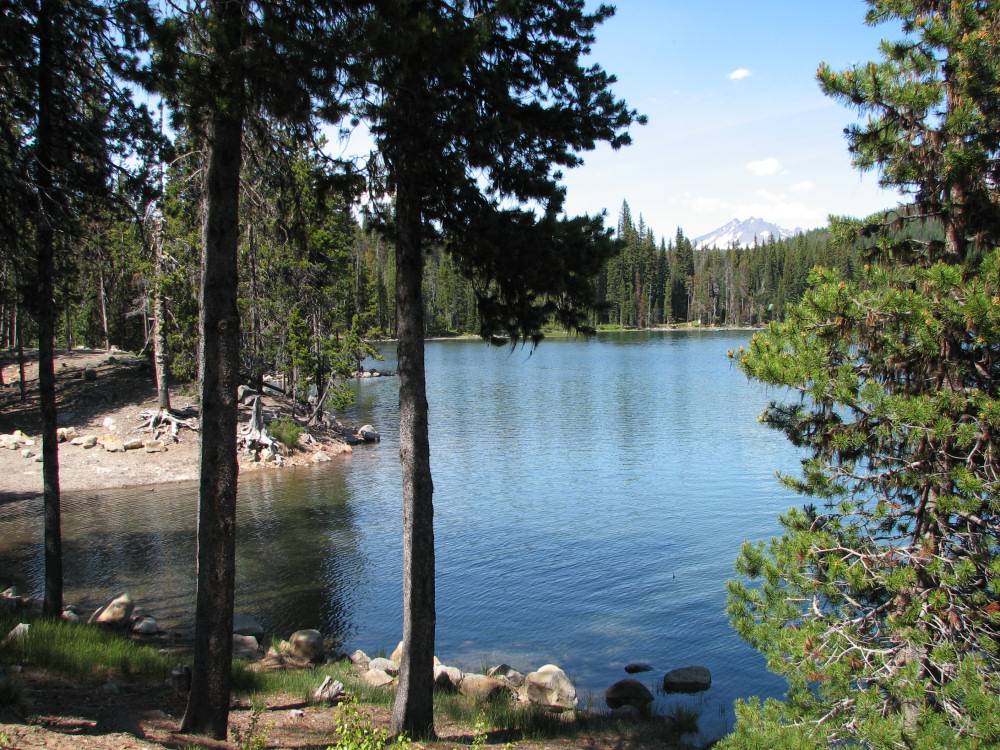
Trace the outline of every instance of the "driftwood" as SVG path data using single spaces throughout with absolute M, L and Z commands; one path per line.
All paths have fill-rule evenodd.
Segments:
M 160 409 L 154 412 L 146 411 L 140 412 L 139 416 L 146 421 L 136 429 L 153 431 L 153 439 L 159 439 L 164 434 L 175 442 L 179 440 L 178 435 L 179 429 L 183 427 L 197 432 L 200 428 L 195 417 L 187 412 L 180 412 L 169 409 Z
M 239 430 L 238 444 L 248 452 L 253 452 L 258 449 L 268 448 L 275 453 L 279 452 L 278 443 L 267 431 L 263 416 L 261 397 L 255 395 L 252 404 L 250 421 Z

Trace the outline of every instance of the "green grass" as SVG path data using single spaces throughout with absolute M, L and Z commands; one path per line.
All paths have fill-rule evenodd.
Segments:
M 4 649 L 3 659 L 9 662 L 23 662 L 72 676 L 94 676 L 115 673 L 125 676 L 142 675 L 166 680 L 178 662 L 177 658 L 160 654 L 155 648 L 134 642 L 117 633 L 96 626 L 48 619 L 22 613 L 18 616 L 5 612 L 0 618 L 0 634 L 5 636 L 21 621 L 30 625 L 28 636 L 9 642 Z
M 296 448 L 300 435 L 304 432 L 304 428 L 298 425 L 291 420 L 284 418 L 270 422 L 267 426 L 269 433 L 277 440 L 290 449 Z

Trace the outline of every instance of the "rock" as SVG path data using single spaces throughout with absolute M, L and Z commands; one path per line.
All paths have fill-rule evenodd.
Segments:
M 261 625 L 251 617 L 244 614 L 234 613 L 233 622 L 233 633 L 240 635 L 247 635 L 259 638 L 263 636 L 265 632 Z
M 164 452 L 166 449 L 163 442 L 159 440 L 145 440 L 143 443 L 146 453 L 155 453 Z
M 143 441 L 137 437 L 132 439 L 128 440 L 123 443 L 123 449 L 126 451 L 135 450 L 139 449 L 143 447 Z
M 609 708 L 616 709 L 624 705 L 629 705 L 640 708 L 654 701 L 654 696 L 643 683 L 635 679 L 629 678 L 618 681 L 606 689 L 605 702 Z
M 317 701 L 325 701 L 331 704 L 344 693 L 344 686 L 340 681 L 334 680 L 331 676 L 326 676 L 322 684 L 313 694 L 313 699 Z
M 393 677 L 381 670 L 377 669 L 370 669 L 362 675 L 362 679 L 371 687 L 385 687 L 391 685 L 394 681 Z
M 116 440 L 109 440 L 102 443 L 102 444 L 106 452 L 112 453 L 121 452 L 125 451 L 124 445 L 120 442 Z
M 154 618 L 146 616 L 141 616 L 132 624 L 132 631 L 141 634 L 155 634 L 160 631 Z
M 86 381 L 96 381 L 97 377 L 97 373 L 96 369 L 91 367 L 84 368 L 83 379 Z
M 115 426 L 115 420 L 111 417 L 106 417 L 103 419 L 102 426 L 106 429 L 113 430 Z
M 331 457 L 322 451 L 318 451 L 313 454 L 310 460 L 314 463 L 320 463 L 332 461 Z
M 27 448 L 21 449 L 21 456 L 24 458 L 34 458 L 34 452 Z
M 374 669 L 383 671 L 391 675 L 398 675 L 399 671 L 399 664 L 392 660 L 380 657 L 371 660 L 369 664 L 369 669 Z
M 30 630 L 30 624 L 26 623 L 18 623 L 8 634 L 5 640 L 5 643 L 9 643 L 18 640 L 27 636 Z
M 468 697 L 478 699 L 494 699 L 509 693 L 508 687 L 500 681 L 482 674 L 465 674 L 459 686 L 459 692 Z
M 360 438 L 366 442 L 380 442 L 380 434 L 369 424 L 367 424 L 358 429 L 357 434 Z
M 38 463 L 42 463 L 44 459 L 43 460 L 43 455 L 39 454 L 34 457 L 34 462 Z
M 563 670 L 554 665 L 548 664 L 529 674 L 525 678 L 525 697 L 531 702 L 556 712 L 575 709 L 578 701 L 575 688 Z
M 99 735 L 125 733 L 141 739 L 145 737 L 144 731 L 135 715 L 124 711 L 110 711 L 99 714 L 94 731 Z
M 366 670 L 369 668 L 370 660 L 368 656 L 362 650 L 358 649 L 347 657 L 353 664 Z
M 260 656 L 260 647 L 256 638 L 252 636 L 233 634 L 232 639 L 233 658 L 240 658 L 253 659 Z
M 710 688 L 712 680 L 710 670 L 702 666 L 693 666 L 673 670 L 664 675 L 663 682 L 663 691 L 667 693 L 683 692 L 687 693 L 700 692 Z
M 240 385 L 237 390 L 237 398 L 240 403 L 244 403 L 244 400 L 249 397 L 260 395 L 257 391 L 245 385 Z
M 644 663 L 630 663 L 624 667 L 624 672 L 631 674 L 650 671 L 654 669 L 651 665 Z
M 465 676 L 462 671 L 454 667 L 442 665 L 434 665 L 433 672 L 435 685 L 440 688 L 451 691 L 458 690 Z
M 489 669 L 487 675 L 506 683 L 512 687 L 519 688 L 524 685 L 525 675 L 506 664 L 500 664 Z
M 64 621 L 75 623 L 80 622 L 81 618 L 79 614 L 71 609 L 69 608 L 65 608 L 62 613 L 61 616 Z
M 322 635 L 316 629 L 305 629 L 294 632 L 289 638 L 290 645 L 292 654 L 298 658 L 315 663 L 323 662 L 325 658 L 325 650 Z
M 134 602 L 129 594 L 126 592 L 121 594 L 104 606 L 93 613 L 87 622 L 109 625 L 122 625 L 126 624 L 132 613 L 134 608 Z
M 626 704 L 614 709 L 611 712 L 614 717 L 630 720 L 638 720 L 641 716 L 640 711 L 635 705 Z
M 401 664 L 403 659 L 403 641 L 401 640 L 389 658 L 397 664 Z
M 97 445 L 98 440 L 97 436 L 93 435 L 86 435 L 82 437 L 80 445 L 84 448 L 87 449 L 91 448 Z
M 171 676 L 171 685 L 177 692 L 185 692 L 191 689 L 192 670 L 190 665 L 184 664 L 179 664 L 172 669 Z
M 82 445 L 84 439 L 80 436 L 76 436 L 78 437 L 74 437 L 70 440 L 70 444 L 73 445 L 77 446 Z

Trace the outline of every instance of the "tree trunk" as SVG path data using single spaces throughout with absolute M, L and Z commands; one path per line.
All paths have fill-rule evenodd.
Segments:
M 153 330 L 154 370 L 156 378 L 158 409 L 170 411 L 169 375 L 165 322 L 166 314 L 166 305 L 163 287 L 166 270 L 165 259 L 165 220 L 162 204 L 158 210 L 154 239 L 155 265 L 155 279 L 153 305 Z
M 238 469 L 236 446 L 240 324 L 237 302 L 238 203 L 243 123 L 242 82 L 230 55 L 239 48 L 244 2 L 214 1 L 210 11 L 218 19 L 220 32 L 214 39 L 219 78 L 218 97 L 208 130 L 208 162 L 205 191 L 205 215 L 202 239 L 201 333 L 199 364 L 202 424 L 197 549 L 197 595 L 192 686 L 180 731 L 206 735 L 223 741 L 227 737 L 231 687 L 232 629 L 234 603 L 236 502 Z
M 399 397 L 399 443 L 403 487 L 404 583 L 403 653 L 397 692 L 390 727 L 392 733 L 406 732 L 411 738 L 433 737 L 434 733 L 433 714 L 433 656 L 436 618 L 435 609 L 435 558 L 433 534 L 433 491 L 429 455 L 428 416 L 424 364 L 424 316 L 422 295 L 423 257 L 421 243 L 421 220 L 418 195 L 404 180 L 399 182 L 396 195 L 397 257 L 397 317 Z
M 106 296 L 103 275 L 103 269 L 100 269 L 98 276 L 99 290 L 104 347 L 104 351 L 110 351 L 110 343 L 107 316 L 106 303 Z
M 38 64 L 38 120 L 36 133 L 38 209 L 36 236 L 38 272 L 37 295 L 38 312 L 40 409 L 42 418 L 42 454 L 45 566 L 44 614 L 53 617 L 61 616 L 63 595 L 60 495 L 58 469 L 58 451 L 56 439 L 56 406 L 54 364 L 54 330 L 55 326 L 53 270 L 54 262 L 54 229 L 50 203 L 52 199 L 55 131 L 53 121 L 55 75 L 53 71 L 58 19 L 55 1 L 42 0 L 39 7 L 38 22 L 39 55 Z

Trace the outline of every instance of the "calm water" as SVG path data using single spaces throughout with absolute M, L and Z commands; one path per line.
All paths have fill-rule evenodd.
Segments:
M 782 694 L 783 682 L 766 671 L 763 658 L 732 633 L 725 615 L 725 586 L 741 542 L 775 534 L 777 514 L 796 502 L 775 480 L 775 470 L 794 471 L 799 462 L 781 435 L 760 426 L 755 417 L 774 394 L 747 382 L 723 354 L 747 341 L 746 333 L 654 333 L 546 341 L 537 351 L 496 349 L 477 342 L 430 342 L 427 351 L 438 580 L 437 649 L 442 660 L 471 670 L 503 660 L 525 672 L 552 661 L 573 676 L 582 696 L 603 707 L 603 689 L 623 676 L 625 663 L 644 660 L 662 669 L 701 664 L 713 670 L 714 687 L 700 696 L 662 696 L 664 707 L 677 703 L 701 709 L 703 733 L 711 738 L 732 725 L 732 701 L 739 696 Z M 253 615 L 278 636 L 306 626 L 343 638 L 346 648 L 391 651 L 401 636 L 401 522 L 397 437 L 397 381 L 387 378 L 357 383 L 357 404 L 341 417 L 348 423 L 370 422 L 383 433 L 383 442 L 321 467 L 248 473 L 240 484 L 237 610 Z M 182 484 L 67 495 L 63 502 L 67 601 L 95 605 L 121 590 L 129 590 L 141 608 L 172 628 L 191 629 L 196 485 Z M 9 578 L 38 594 L 43 584 L 40 505 L 38 501 L 0 506 L 0 584 Z M 651 687 L 660 672 L 641 676 Z

